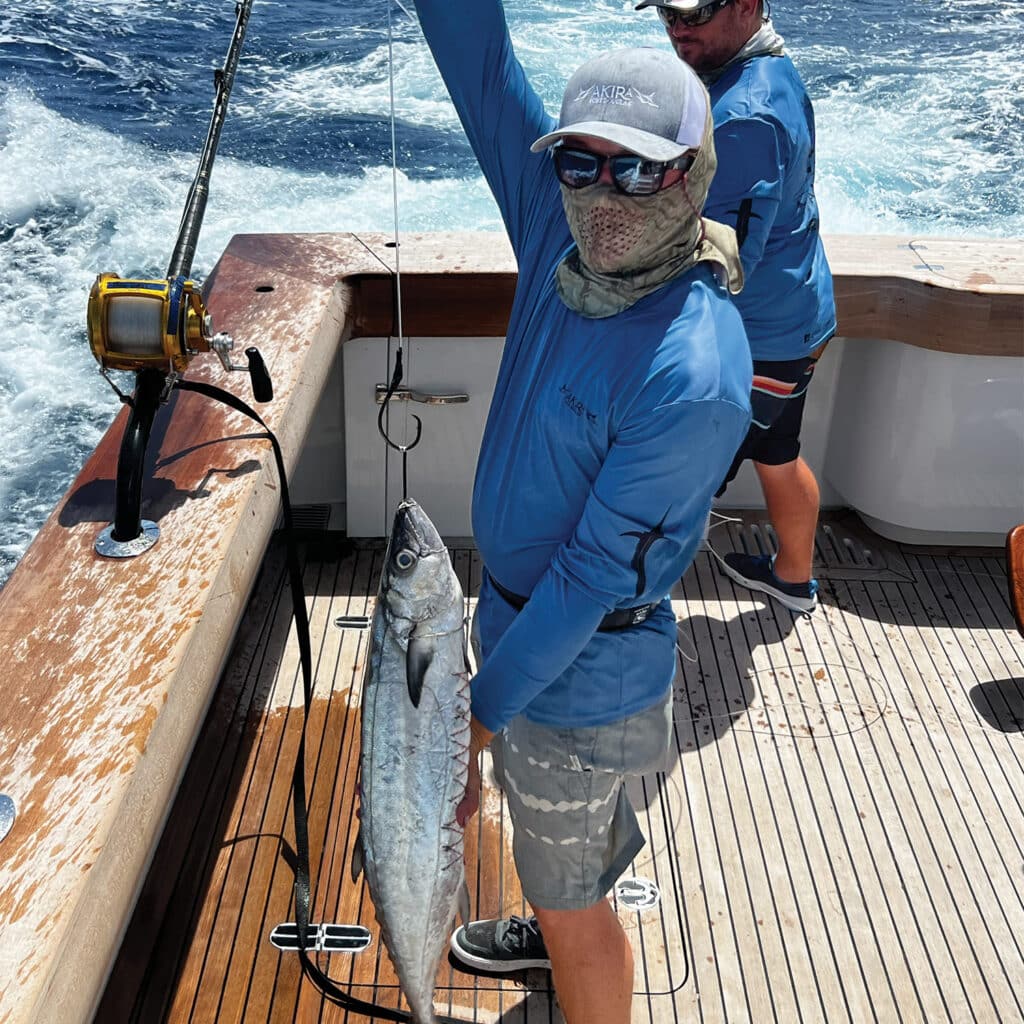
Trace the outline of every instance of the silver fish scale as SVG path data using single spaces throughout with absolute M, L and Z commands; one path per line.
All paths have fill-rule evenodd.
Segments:
M 464 888 L 463 835 L 454 818 L 467 782 L 469 735 L 469 681 L 465 658 L 464 599 L 448 554 L 429 519 L 413 501 L 400 505 L 386 558 L 372 629 L 372 645 L 364 679 L 361 772 L 361 832 L 363 864 L 383 939 L 417 1024 L 432 1024 L 434 983 Z M 411 700 L 407 676 L 409 635 L 427 661 L 418 708 Z M 417 548 L 418 558 L 412 571 L 399 573 L 395 560 L 399 552 Z

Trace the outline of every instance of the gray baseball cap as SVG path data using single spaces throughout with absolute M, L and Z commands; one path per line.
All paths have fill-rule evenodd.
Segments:
M 634 6 L 637 11 L 649 7 L 661 7 L 672 10 L 676 10 L 686 14 L 693 13 L 717 1 L 715 0 L 642 0 Z
M 671 51 L 650 48 L 629 48 L 603 54 L 580 67 L 570 79 L 565 90 L 557 129 L 536 140 L 530 150 L 536 153 L 567 136 L 591 136 L 616 144 L 646 159 L 661 161 L 673 160 L 700 146 L 709 109 L 707 92 L 695 73 Z

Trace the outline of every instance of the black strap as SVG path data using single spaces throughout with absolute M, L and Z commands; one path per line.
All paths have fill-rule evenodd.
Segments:
M 287 564 L 300 657 L 304 699 L 303 718 L 293 775 L 293 810 L 296 846 L 294 895 L 297 933 L 302 938 L 308 931 L 311 887 L 310 878 L 307 804 L 305 786 L 305 738 L 312 698 L 311 644 L 302 575 L 293 528 L 293 519 L 284 461 L 278 440 L 255 410 L 233 394 L 210 384 L 179 379 L 174 383 L 179 390 L 192 391 L 227 405 L 259 423 L 272 446 L 280 482 Z M 304 974 L 318 987 L 325 997 L 349 1011 L 372 1018 L 406 1024 L 411 1024 L 412 1014 L 364 1001 L 339 988 L 310 958 L 300 942 L 297 952 Z M 438 1014 L 436 1019 L 441 1024 L 466 1024 L 458 1019 Z
M 598 631 L 605 632 L 616 631 L 638 625 L 645 621 L 657 606 L 653 603 L 623 609 L 616 609 L 604 616 L 597 628 Z M 498 582 L 492 575 L 488 573 L 489 580 L 501 597 L 509 604 L 519 612 L 526 604 L 529 599 L 510 591 Z

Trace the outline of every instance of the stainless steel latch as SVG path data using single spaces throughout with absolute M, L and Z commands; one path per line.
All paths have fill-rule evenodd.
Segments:
M 391 396 L 391 401 L 410 401 L 425 404 L 435 404 L 439 405 L 468 403 L 469 395 L 464 393 L 442 394 L 430 394 L 403 387 L 398 387 Z M 375 390 L 375 404 L 383 404 L 388 390 L 388 384 L 378 383 Z

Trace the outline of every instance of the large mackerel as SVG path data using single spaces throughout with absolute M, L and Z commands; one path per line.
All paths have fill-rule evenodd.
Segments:
M 435 979 L 458 910 L 466 921 L 469 901 L 464 878 L 463 833 L 455 813 L 466 787 L 470 736 L 469 672 L 465 644 L 465 613 L 463 593 L 446 548 L 432 522 L 415 501 L 405 500 L 397 508 L 383 568 L 372 628 L 371 650 L 365 667 L 362 700 L 361 825 L 355 869 L 358 873 L 360 856 L 384 941 L 416 1024 L 434 1024 L 433 994 Z

